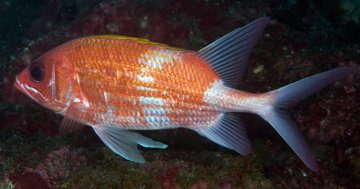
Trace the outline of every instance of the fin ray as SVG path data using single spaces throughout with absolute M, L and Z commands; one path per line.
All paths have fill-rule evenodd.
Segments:
M 81 103 L 75 103 L 71 105 L 70 105 L 60 125 L 60 128 L 59 133 L 62 135 L 68 134 L 68 133 L 82 129 L 85 125 L 79 122 L 77 118 L 82 117 L 79 114 L 81 110 L 87 108 Z
M 226 85 L 236 86 L 240 83 L 243 76 L 245 72 L 249 57 L 253 49 L 261 35 L 263 31 L 266 26 L 270 21 L 269 17 L 264 17 L 256 20 L 243 27 L 237 29 L 214 42 L 199 51 L 197 55 L 206 60 L 219 75 Z
M 126 159 L 134 162 L 141 163 L 145 162 L 137 147 L 137 143 L 145 147 L 152 148 L 159 148 L 163 149 L 167 147 L 167 145 L 156 141 L 154 141 L 137 133 L 126 130 L 120 128 L 110 127 L 93 127 L 95 132 L 100 138 L 112 151 Z
M 285 108 L 289 108 L 290 106 L 299 102 L 303 99 L 319 91 L 328 85 L 355 73 L 359 70 L 354 67 L 341 67 L 306 78 L 276 90 L 265 93 L 270 96 L 270 107 L 267 111 L 259 112 L 258 114 L 271 124 L 274 128 L 288 144 L 305 164 L 316 173 L 319 169 L 318 163 L 305 139 L 295 123 L 287 112 L 280 109 Z
M 319 170 L 319 166 L 316 159 L 311 150 L 310 147 L 300 131 L 297 126 L 288 114 L 282 110 L 278 110 L 274 109 L 274 110 L 269 116 L 265 118 L 281 136 L 293 150 L 297 155 L 305 164 L 308 167 L 312 170 L 316 172 L 320 171 Z
M 205 128 L 195 129 L 199 134 L 218 144 L 230 149 L 232 149 L 243 155 L 248 155 L 251 150 L 251 144 L 248 139 L 246 129 L 240 118 L 239 118 L 234 115 L 230 113 L 219 114 L 219 123 L 211 127 Z
M 273 91 L 268 92 L 273 93 L 276 97 L 274 106 L 280 108 L 289 108 L 294 104 L 298 103 L 305 98 L 319 91 L 323 88 L 330 84 L 335 82 L 348 76 L 357 73 L 358 69 L 354 67 L 341 67 L 332 70 L 315 75 L 301 80 Z
M 138 133 L 133 132 L 132 134 L 133 134 L 136 139 L 137 143 L 142 146 L 144 147 L 151 148 L 158 148 L 163 149 L 167 148 L 167 145 L 160 142 L 154 141 L 152 139 L 145 137 Z

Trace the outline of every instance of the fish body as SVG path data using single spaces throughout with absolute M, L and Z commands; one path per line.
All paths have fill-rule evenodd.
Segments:
M 142 163 L 145 161 L 137 149 L 137 145 L 154 148 L 164 148 L 168 146 L 127 130 L 147 130 L 177 128 L 181 127 L 193 130 L 222 146 L 235 150 L 241 154 L 246 155 L 250 153 L 251 144 L 247 137 L 246 130 L 240 119 L 229 112 L 247 112 L 260 115 L 273 126 L 309 168 L 315 171 L 319 169 L 316 160 L 301 133 L 286 112 L 280 109 L 289 107 L 331 83 L 357 72 L 356 68 L 348 67 L 340 68 L 310 77 L 279 89 L 262 94 L 253 94 L 231 88 L 240 82 L 245 70 L 251 52 L 263 30 L 271 19 L 264 17 L 234 31 L 197 52 L 180 49 L 142 39 L 108 35 L 102 36 L 93 36 L 75 39 L 57 47 L 42 55 L 20 74 L 16 78 L 15 86 L 29 97 L 45 107 L 65 116 L 60 128 L 60 133 L 64 134 L 79 129 L 84 125 L 91 126 L 106 145 L 116 153 L 129 160 Z
M 216 112 L 215 108 L 203 101 L 205 92 L 215 80 L 221 79 L 204 60 L 196 56 L 195 52 L 184 52 L 162 48 L 157 46 L 126 39 L 102 37 L 89 37 L 74 40 L 58 47 L 54 52 L 67 59 L 61 62 L 71 63 L 65 65 L 70 77 L 66 77 L 72 85 L 67 86 L 59 85 L 55 90 L 64 92 L 64 99 L 59 96 L 58 100 L 67 104 L 61 112 L 65 115 L 69 106 L 77 97 L 90 111 L 84 111 L 77 120 L 84 124 L 101 126 L 110 125 L 114 127 L 139 130 L 173 128 L 181 126 L 194 127 L 199 123 L 211 121 Z

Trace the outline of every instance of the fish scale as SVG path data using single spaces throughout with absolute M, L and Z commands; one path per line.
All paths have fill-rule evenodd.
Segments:
M 247 136 L 246 128 L 240 119 L 230 112 L 244 112 L 256 114 L 266 120 L 283 138 L 306 165 L 314 171 L 320 170 L 317 161 L 301 132 L 285 110 L 328 85 L 355 73 L 359 70 L 354 67 L 342 67 L 309 77 L 275 90 L 262 94 L 253 94 L 231 88 L 239 83 L 244 75 L 250 54 L 266 25 L 270 22 L 270 18 L 262 17 L 243 27 L 237 29 L 197 52 L 183 50 L 144 39 L 110 35 L 85 37 L 73 40 L 57 47 L 42 55 L 16 77 L 15 87 L 43 106 L 65 116 L 60 126 L 60 134 L 65 134 L 72 131 L 81 129 L 85 124 L 91 126 L 104 143 L 113 151 L 128 160 L 140 163 L 146 162 L 138 150 L 137 145 L 152 148 L 167 148 L 166 144 L 154 141 L 137 133 L 127 130 L 148 130 L 184 127 L 192 130 L 222 146 L 234 150 L 243 155 L 248 155 L 251 150 L 251 144 Z
M 87 116 L 83 117 L 89 120 L 83 120 L 86 124 L 99 125 L 104 125 L 100 118 L 110 120 L 116 120 L 116 126 L 128 129 L 161 128 L 168 128 L 195 125 L 187 117 L 209 117 L 204 119 L 206 121 L 217 113 L 212 107 L 203 102 L 204 97 L 204 93 L 212 82 L 218 77 L 217 75 L 206 62 L 194 56 L 194 52 L 183 53 L 175 52 L 157 47 L 123 39 L 93 38 L 89 37 L 69 42 L 58 48 L 62 55 L 67 57 L 68 61 L 73 63 L 74 73 L 78 75 L 79 79 L 79 87 L 89 102 L 89 106 L 93 111 Z M 154 110 L 150 115 L 144 110 L 150 108 Z M 200 70 L 208 70 L 212 72 L 203 72 L 199 77 Z M 109 98 L 105 100 L 104 92 L 108 94 Z M 177 110 L 175 111 L 160 111 L 164 109 Z M 133 114 L 133 119 L 129 112 Z M 183 113 L 174 113 L 179 111 Z M 142 72 L 145 68 L 146 72 Z M 131 120 L 138 120 L 133 122 Z M 158 126 L 159 122 L 161 127 Z

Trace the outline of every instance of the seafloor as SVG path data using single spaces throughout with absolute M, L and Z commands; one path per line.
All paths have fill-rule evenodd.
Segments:
M 360 188 L 360 73 L 356 74 L 329 86 L 288 110 L 311 147 L 320 165 L 320 172 L 314 172 L 307 168 L 271 126 L 256 115 L 240 114 L 248 129 L 248 134 L 253 146 L 252 153 L 247 156 L 240 155 L 234 151 L 226 149 L 186 129 L 146 131 L 140 133 L 170 146 L 166 150 L 139 148 L 147 163 L 140 164 L 127 161 L 110 151 L 89 128 L 63 136 L 57 134 L 62 117 L 33 102 L 13 87 L 14 77 L 34 59 L 48 50 L 74 38 L 99 34 L 115 34 L 145 38 L 172 46 L 194 50 L 198 50 L 231 31 L 263 16 L 268 16 L 273 20 L 266 28 L 250 59 L 245 77 L 238 89 L 255 93 L 260 93 L 272 90 L 318 73 L 342 66 L 358 66 L 360 58 L 360 8 L 358 0 L 280 0 L 246 1 L 208 0 L 120 0 L 114 1 L 78 0 L 1 0 L 0 5 L 0 66 L 1 70 L 0 121 L 0 188 L 21 188 L 25 189 L 60 188 L 228 188 Z

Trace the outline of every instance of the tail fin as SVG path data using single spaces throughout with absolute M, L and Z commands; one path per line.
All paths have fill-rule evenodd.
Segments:
M 292 107 L 290 106 L 299 102 L 303 99 L 317 92 L 326 86 L 348 76 L 356 73 L 358 69 L 354 67 L 342 67 L 336 69 L 315 75 L 311 77 L 306 78 L 294 83 L 268 93 L 272 98 L 273 103 L 272 108 L 269 112 L 263 113 L 261 116 L 272 125 L 275 129 L 295 152 L 306 165 L 312 170 L 317 172 L 319 169 L 317 162 L 310 148 L 305 139 L 296 125 L 291 119 L 290 115 L 280 109 Z

